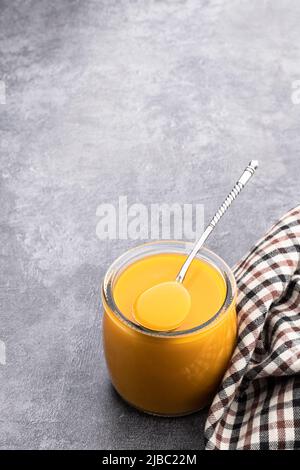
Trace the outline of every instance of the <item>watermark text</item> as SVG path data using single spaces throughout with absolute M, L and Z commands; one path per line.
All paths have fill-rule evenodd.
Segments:
M 177 203 L 169 204 L 166 203 L 145 205 L 141 203 L 128 204 L 127 196 L 120 196 L 117 204 L 107 203 L 100 204 L 97 208 L 96 214 L 99 219 L 96 229 L 96 234 L 100 240 L 111 239 L 109 240 L 122 239 L 142 240 L 171 239 L 183 239 L 194 240 L 198 234 L 202 232 L 204 227 L 204 206 L 201 204 L 181 204 Z

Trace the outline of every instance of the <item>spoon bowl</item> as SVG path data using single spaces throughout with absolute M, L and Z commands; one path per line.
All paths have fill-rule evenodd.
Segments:
M 139 296 L 134 306 L 134 316 L 137 322 L 148 329 L 162 331 L 170 331 L 180 326 L 186 317 L 190 309 L 191 303 L 191 298 L 189 293 L 183 284 L 176 281 L 168 281 L 156 285 L 146 290 Z

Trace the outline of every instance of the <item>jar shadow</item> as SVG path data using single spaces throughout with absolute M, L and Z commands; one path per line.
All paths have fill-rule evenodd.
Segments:
M 114 439 L 122 449 L 147 449 L 162 450 L 166 449 L 177 450 L 204 450 L 204 427 L 208 411 L 208 407 L 196 412 L 183 416 L 168 417 L 145 413 L 126 402 L 110 383 L 109 392 L 112 401 L 111 405 L 122 413 L 114 430 Z

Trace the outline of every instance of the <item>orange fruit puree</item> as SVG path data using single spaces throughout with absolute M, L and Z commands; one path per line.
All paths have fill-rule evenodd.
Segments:
M 134 306 L 136 302 L 145 291 L 152 287 L 162 283 L 174 280 L 186 257 L 181 254 L 169 253 L 171 254 L 158 254 L 141 259 L 129 266 L 119 277 L 116 282 L 114 289 L 114 298 L 118 307 L 125 316 L 132 321 L 135 321 L 134 312 Z M 185 330 L 196 327 L 210 319 L 222 306 L 226 293 L 226 287 L 224 279 L 220 272 L 211 265 L 206 262 L 196 258 L 192 263 L 187 273 L 183 284 L 190 295 L 190 308 L 183 322 L 178 326 L 178 330 Z M 172 317 L 173 311 L 177 307 L 175 303 L 177 299 L 177 295 L 176 298 L 169 297 L 172 302 L 162 306 L 160 310 L 164 312 L 164 315 Z M 156 316 L 156 312 L 153 312 L 153 316 Z M 181 301 L 185 303 L 185 298 Z
M 134 315 L 134 305 L 140 295 L 148 289 L 160 283 L 174 280 L 185 258 L 183 253 L 156 253 L 139 259 L 121 269 L 111 286 L 115 304 L 124 318 L 118 313 L 107 297 L 103 295 L 104 310 L 103 329 L 104 351 L 112 383 L 121 396 L 129 403 L 146 412 L 163 415 L 181 415 L 195 411 L 205 406 L 212 398 L 225 371 L 235 345 L 236 333 L 235 289 L 226 309 L 222 309 L 227 292 L 226 284 L 223 275 L 215 266 L 201 259 L 194 259 L 183 283 L 190 296 L 190 307 L 184 319 L 177 328 L 169 332 L 150 332 L 137 324 Z M 167 301 L 160 310 L 160 314 L 164 314 L 171 318 L 176 306 Z

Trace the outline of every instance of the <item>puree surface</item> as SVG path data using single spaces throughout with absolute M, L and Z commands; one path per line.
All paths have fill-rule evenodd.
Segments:
M 157 254 L 140 259 L 129 266 L 121 273 L 115 283 L 113 291 L 114 297 L 116 304 L 125 317 L 134 322 L 137 323 L 134 317 L 134 306 L 139 296 L 148 289 L 160 283 L 175 280 L 179 270 L 186 258 L 184 254 L 170 253 Z M 189 292 L 191 300 L 190 308 L 186 317 L 181 324 L 177 327 L 175 331 L 181 331 L 195 327 L 207 321 L 222 307 L 226 294 L 226 285 L 223 277 L 217 269 L 205 261 L 198 259 L 194 259 L 187 273 L 183 284 Z M 168 316 L 176 306 L 171 302 L 165 306 Z

